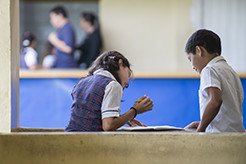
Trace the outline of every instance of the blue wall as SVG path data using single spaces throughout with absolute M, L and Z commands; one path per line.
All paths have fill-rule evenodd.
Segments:
M 142 78 L 138 78 L 131 80 L 130 85 L 124 92 L 121 108 L 121 113 L 123 113 L 129 109 L 140 96 L 147 95 L 154 101 L 154 106 L 152 111 L 137 116 L 138 120 L 147 125 L 171 125 L 181 127 L 185 126 L 192 121 L 199 120 L 199 110 L 198 97 L 199 79 L 195 78 L 179 79 L 166 79 L 162 78 L 158 79 Z M 70 94 L 73 87 L 79 79 L 58 79 L 54 78 L 50 79 L 30 79 L 26 78 L 20 80 L 20 127 L 45 128 L 63 128 L 66 126 L 70 116 L 70 108 L 72 100 Z M 246 102 L 243 106 L 244 116 L 244 125 L 246 128 Z M 245 90 L 246 90 L 246 79 L 241 79 Z

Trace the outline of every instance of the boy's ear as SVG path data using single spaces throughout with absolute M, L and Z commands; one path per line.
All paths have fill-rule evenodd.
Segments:
M 203 55 L 202 51 L 202 47 L 198 46 L 195 47 L 196 51 L 196 55 L 202 56 Z

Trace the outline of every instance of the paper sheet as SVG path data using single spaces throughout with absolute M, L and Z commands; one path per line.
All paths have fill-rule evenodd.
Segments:
M 116 130 L 121 131 L 185 131 L 185 129 L 178 127 L 170 126 L 166 125 L 164 126 L 150 126 L 144 127 L 140 126 L 132 127 L 122 127 Z

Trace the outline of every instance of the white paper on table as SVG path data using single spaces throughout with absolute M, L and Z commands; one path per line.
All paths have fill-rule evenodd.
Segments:
M 183 128 L 172 126 L 164 125 L 166 126 L 150 126 L 142 127 L 144 126 L 128 127 L 122 127 L 116 130 L 121 131 L 185 131 L 185 129 Z

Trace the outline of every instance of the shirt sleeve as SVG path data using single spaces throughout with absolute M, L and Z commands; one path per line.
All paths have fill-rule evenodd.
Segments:
M 37 63 L 37 53 L 33 51 L 28 51 L 26 55 L 25 56 L 25 61 L 27 66 L 30 67 L 34 65 L 37 65 L 38 61 Z
M 112 81 L 106 86 L 105 93 L 103 99 L 101 111 L 102 113 L 102 119 L 104 118 L 115 117 L 119 117 L 120 109 L 120 103 L 122 98 L 122 94 L 123 92 L 122 88 L 118 82 L 114 81 Z
M 210 67 L 203 68 L 206 69 L 202 71 L 201 76 L 200 87 L 201 91 L 205 90 L 207 88 L 211 87 L 215 87 L 221 90 L 221 80 L 218 74 L 214 68 Z
M 72 27 L 68 26 L 65 26 L 62 32 L 62 37 L 60 39 L 65 42 L 66 45 L 72 48 L 74 48 L 74 33 Z

